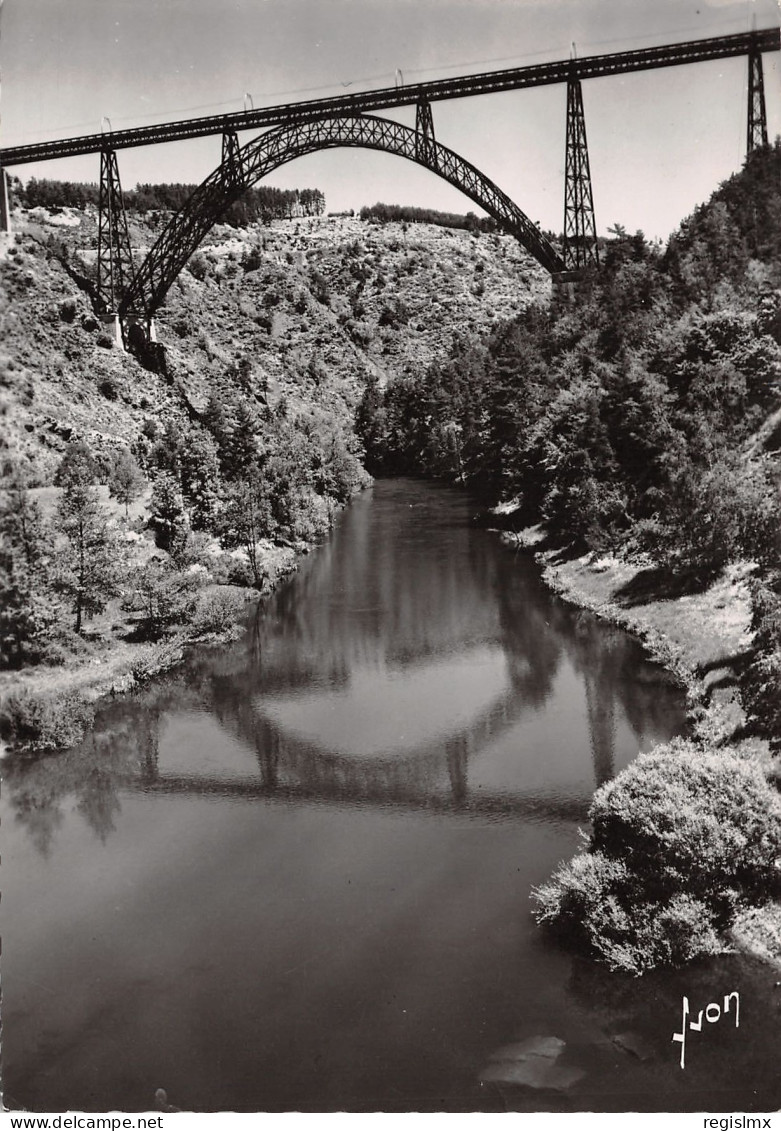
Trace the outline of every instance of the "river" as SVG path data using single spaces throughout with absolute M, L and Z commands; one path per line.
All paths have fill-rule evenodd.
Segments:
M 356 500 L 340 517 L 335 532 L 261 608 L 241 641 L 227 648 L 193 650 L 183 666 L 136 695 L 105 706 L 85 743 L 61 755 L 5 765 L 3 797 L 3 1074 L 6 1106 L 38 1111 L 144 1111 L 160 1086 L 180 1108 L 202 1111 L 771 1110 L 778 1106 L 778 992 L 767 969 L 735 955 L 637 979 L 612 974 L 551 944 L 533 923 L 529 892 L 577 848 L 591 794 L 638 753 L 686 729 L 683 695 L 626 634 L 562 603 L 541 586 L 534 563 L 468 522 L 475 501 L 446 487 L 386 480 Z M 560 1063 L 571 1071 L 559 1090 L 523 1088 L 502 1077 L 502 1048 L 539 1037 L 565 1041 Z M 739 1031 L 722 1021 L 690 1036 L 684 1071 L 671 1033 L 680 1026 L 683 993 L 696 1010 L 732 991 L 742 995 Z

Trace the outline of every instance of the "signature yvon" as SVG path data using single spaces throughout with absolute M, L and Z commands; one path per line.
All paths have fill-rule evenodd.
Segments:
M 681 1031 L 673 1034 L 672 1041 L 681 1043 L 680 1067 L 684 1070 L 687 1031 L 701 1032 L 703 1028 L 703 1017 L 709 1024 L 715 1024 L 723 1018 L 734 1016 L 735 1028 L 739 1028 L 739 1015 L 740 1007 L 739 994 L 737 990 L 725 995 L 722 1004 L 711 1002 L 705 1008 L 700 1010 L 696 1020 L 689 1019 L 690 1013 L 689 999 L 684 995 L 682 999 L 682 1014 Z

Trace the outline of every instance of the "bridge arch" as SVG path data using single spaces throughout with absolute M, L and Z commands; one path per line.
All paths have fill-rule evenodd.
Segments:
M 195 191 L 167 226 L 128 285 L 118 309 L 121 318 L 151 320 L 177 276 L 210 229 L 231 204 L 265 175 L 301 156 L 329 148 L 360 147 L 398 155 L 423 166 L 454 186 L 495 219 L 502 229 L 512 235 L 552 274 L 564 269 L 564 263 L 554 248 L 523 212 L 502 190 L 470 163 L 423 132 L 381 117 L 357 114 L 288 125 L 269 131 L 239 148 L 235 135 L 225 134 L 222 163 Z

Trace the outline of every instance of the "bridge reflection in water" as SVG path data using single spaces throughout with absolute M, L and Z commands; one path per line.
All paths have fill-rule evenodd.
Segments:
M 376 488 L 386 505 L 376 506 L 371 492 L 347 510 L 333 539 L 306 560 L 297 576 L 258 611 L 243 643 L 220 652 L 197 651 L 180 669 L 130 701 L 104 709 L 92 736 L 76 750 L 20 772 L 12 766 L 5 775 L 10 802 L 42 851 L 47 851 L 59 823 L 62 798 L 75 794 L 82 814 L 103 839 L 111 833 L 123 790 L 350 806 L 395 806 L 421 812 L 473 814 L 481 819 L 533 818 L 553 823 L 582 821 L 592 792 L 638 752 L 684 728 L 682 697 L 630 638 L 544 593 L 525 557 L 497 549 L 495 536 L 466 527 L 464 501 L 443 490 L 431 508 L 431 487 L 386 483 Z M 590 764 L 581 756 L 586 733 L 591 753 Z M 417 506 L 425 508 L 425 529 L 417 523 Z M 399 509 L 394 495 L 413 501 Z
M 245 648 L 189 664 L 177 713 L 167 713 L 163 732 L 147 730 L 136 787 L 149 791 L 357 805 L 399 806 L 419 810 L 468 812 L 480 818 L 533 817 L 553 822 L 582 820 L 591 792 L 616 772 L 616 733 L 622 731 L 621 765 L 641 746 L 670 734 L 671 716 L 682 723 L 677 695 L 660 672 L 644 662 L 635 642 L 539 591 L 531 564 L 508 551 L 499 555 L 489 535 L 454 525 L 447 506 L 433 538 L 429 511 L 426 531 L 416 529 L 414 504 L 401 531 L 397 512 L 376 512 L 370 495 L 353 504 L 333 541 L 319 551 L 255 619 Z M 206 712 L 236 741 L 229 760 L 215 733 L 202 734 Z M 591 772 L 572 748 L 583 749 L 575 731 L 587 731 L 591 750 Z M 510 754 L 497 755 L 510 734 L 518 741 Z

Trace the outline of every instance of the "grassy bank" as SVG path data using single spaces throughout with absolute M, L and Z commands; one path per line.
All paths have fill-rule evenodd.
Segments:
M 777 793 L 778 768 L 765 739 L 742 737 L 746 718 L 736 691 L 735 664 L 751 645 L 750 564 L 732 564 L 716 582 L 698 592 L 664 596 L 653 590 L 651 571 L 611 556 L 586 555 L 561 562 L 539 552 L 544 582 L 564 599 L 615 623 L 640 638 L 652 657 L 673 672 L 687 691 L 692 740 L 666 747 L 640 759 L 595 795 L 589 815 L 593 827 L 588 849 L 562 866 L 536 894 L 538 919 L 582 949 L 590 950 L 614 968 L 638 974 L 658 964 L 677 964 L 704 955 L 737 948 L 781 969 L 781 905 L 777 899 L 781 809 Z M 534 539 L 527 534 L 502 536 L 530 548 Z M 745 852 L 745 867 L 730 871 L 736 853 Z M 746 879 L 754 869 L 762 873 L 761 882 Z
M 649 595 L 643 576 L 652 572 L 613 557 L 590 554 L 558 564 L 543 558 L 543 581 L 564 599 L 596 613 L 639 637 L 651 656 L 675 674 L 687 691 L 694 737 L 718 746 L 730 741 L 745 725 L 745 716 L 737 695 L 733 673 L 735 660 L 746 652 L 751 642 L 751 604 L 748 581 L 753 571 L 749 564 L 731 565 L 717 581 L 700 591 L 676 596 Z M 767 743 L 752 739 L 741 743 L 758 755 L 769 755 Z

